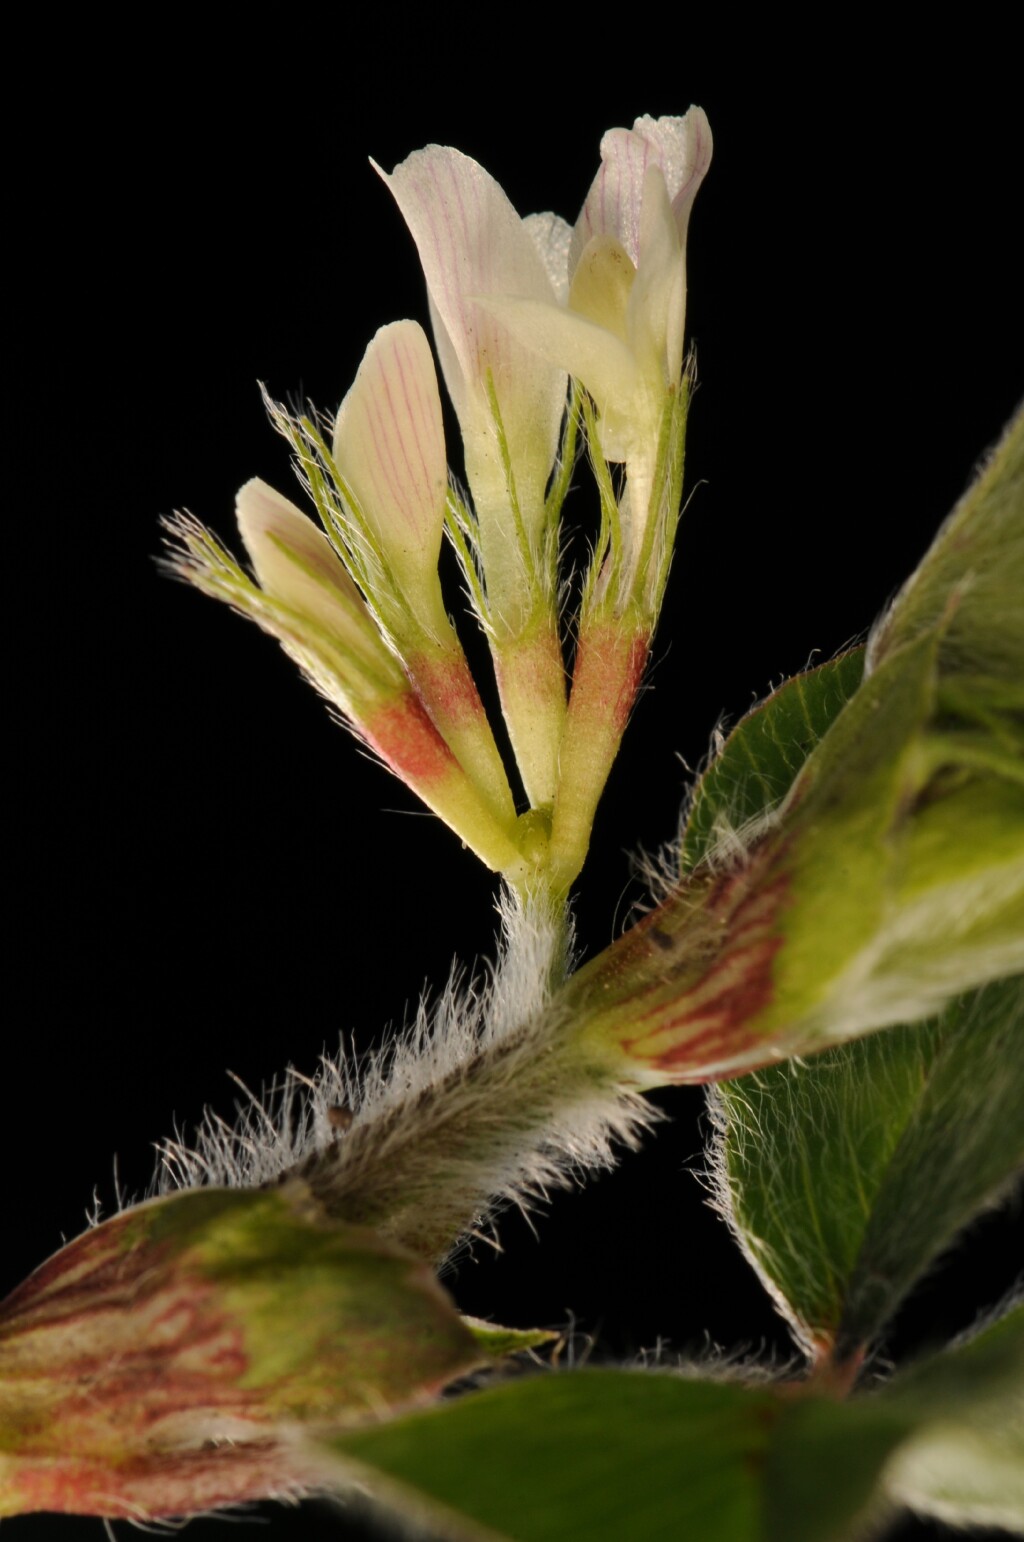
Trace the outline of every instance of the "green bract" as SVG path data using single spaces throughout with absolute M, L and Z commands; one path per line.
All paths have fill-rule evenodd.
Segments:
M 785 1055 L 806 1053 L 892 1024 L 927 1018 L 957 994 L 1024 969 L 1024 733 L 1020 709 L 1024 662 L 1024 470 L 1024 415 L 1014 423 L 867 650 L 865 677 L 853 688 L 861 657 L 855 653 L 788 685 L 741 723 L 699 785 L 681 848 L 682 879 L 640 925 L 578 973 L 566 988 L 566 1006 L 591 1044 L 623 1053 L 641 1084 L 722 1077 Z
M 289 1493 L 317 1482 L 317 1465 L 298 1455 L 290 1432 L 297 1425 L 328 1428 L 381 1416 L 382 1411 L 416 1401 L 491 1356 L 420 1262 L 368 1231 L 328 1222 L 297 1179 L 279 1192 L 200 1190 L 164 1197 L 113 1218 L 72 1243 L 44 1265 L 0 1308 L 0 1516 L 37 1508 L 107 1515 L 180 1515 L 273 1493 Z

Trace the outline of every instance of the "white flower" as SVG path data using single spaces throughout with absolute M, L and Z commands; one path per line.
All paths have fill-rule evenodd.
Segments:
M 627 462 L 635 545 L 647 515 L 662 418 L 669 393 L 678 386 L 682 368 L 686 293 L 685 246 L 690 209 L 711 159 L 711 134 L 706 115 L 694 106 L 682 118 L 637 118 L 632 130 L 612 129 L 601 140 L 602 161 L 574 229 L 549 227 L 546 241 L 555 261 L 565 250 L 569 301 L 566 307 L 513 293 L 486 299 L 489 314 L 503 322 L 517 341 L 543 359 L 562 366 L 583 383 L 599 407 L 601 451 L 608 460 Z
M 517 296 L 489 302 L 489 310 L 503 317 L 516 336 L 542 356 L 564 364 L 592 393 L 602 413 L 602 445 L 609 460 L 627 460 L 630 447 L 653 422 L 655 437 L 666 389 L 677 384 L 681 373 L 685 308 L 685 242 L 690 210 L 711 158 L 711 130 L 701 108 L 693 108 L 682 118 L 638 118 L 632 130 L 612 129 L 601 140 L 602 162 L 572 233 L 563 244 L 548 238 L 557 251 L 564 243 L 567 259 L 568 309 L 553 312 Z
M 467 475 L 474 499 L 489 593 L 507 622 L 514 624 L 516 608 L 530 600 L 521 578 L 522 557 L 510 513 L 509 472 L 527 544 L 536 555 L 543 523 L 545 491 L 557 450 L 567 385 L 564 365 L 545 363 L 482 303 L 491 297 L 512 295 L 544 308 L 557 307 L 559 299 L 538 246 L 551 229 L 549 221 L 523 222 L 496 181 L 475 161 L 452 148 L 431 145 L 411 155 L 388 176 L 379 167 L 416 242 L 427 283 L 437 351 L 463 435 Z

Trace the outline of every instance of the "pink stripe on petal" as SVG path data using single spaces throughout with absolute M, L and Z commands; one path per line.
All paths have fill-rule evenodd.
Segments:
M 587 244 L 595 234 L 609 234 L 619 240 L 636 264 L 638 257 L 644 185 L 648 165 L 657 165 L 662 171 L 680 235 L 684 235 L 691 204 L 710 163 L 712 144 L 710 126 L 702 109 L 692 106 L 684 117 L 638 118 L 631 130 L 619 128 L 607 131 L 601 142 L 602 164 L 591 186 L 575 228 L 569 254 L 569 270 L 572 275 Z
M 684 235 L 690 207 L 710 164 L 712 152 L 712 136 L 707 117 L 700 107 L 691 107 L 685 116 L 655 120 L 648 117 L 637 119 L 633 131 L 650 144 L 656 162 L 662 170 L 680 235 Z
M 367 350 L 354 384 L 338 411 L 333 450 L 341 474 L 346 478 L 395 569 L 409 578 L 435 566 L 443 528 L 447 471 L 440 403 L 432 355 L 421 326 L 405 320 L 380 329 Z
M 481 425 L 491 423 L 486 378 L 493 374 L 514 464 L 521 459 L 544 466 L 534 479 L 542 485 L 554 456 L 565 388 L 561 372 L 545 370 L 513 340 L 499 320 L 476 303 L 478 298 L 507 295 L 555 304 L 555 292 L 533 238 L 496 181 L 472 159 L 448 147 L 430 146 L 410 156 L 385 178 L 416 241 L 439 331 L 439 353 L 464 434 L 480 433 Z M 452 378 L 455 363 L 462 379 Z

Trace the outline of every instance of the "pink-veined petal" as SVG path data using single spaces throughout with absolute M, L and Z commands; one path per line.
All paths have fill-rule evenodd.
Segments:
M 263 591 L 295 612 L 312 620 L 323 632 L 349 646 L 364 651 L 369 622 L 361 596 L 325 536 L 296 506 L 260 479 L 252 479 L 241 488 L 236 499 L 236 516 L 239 530 Z
M 480 394 L 472 392 L 462 372 L 454 345 L 428 289 L 428 308 L 437 356 L 440 362 L 442 374 L 463 435 L 467 434 L 467 426 L 474 414 L 487 416 Z
M 595 236 L 609 236 L 619 241 L 635 266 L 638 260 L 640 218 L 646 169 L 653 152 L 648 141 L 626 129 L 613 129 L 606 132 L 601 141 L 601 165 L 588 193 L 575 227 L 570 248 L 570 271 L 574 272 L 584 249 Z
M 337 467 L 350 486 L 400 581 L 417 584 L 434 578 L 442 536 L 447 488 L 447 470 L 440 399 L 430 346 L 422 328 L 414 321 L 402 321 L 380 328 L 367 349 L 354 383 L 339 409 L 335 425 L 333 453 Z
M 711 133 L 706 117 L 701 108 L 693 107 L 682 118 L 637 119 L 633 129 L 611 129 L 602 137 L 601 148 L 602 164 L 589 191 L 574 230 L 569 256 L 570 273 L 574 270 L 588 241 L 596 235 L 612 235 L 621 242 L 635 264 L 639 261 L 642 212 L 646 174 L 651 164 L 661 168 L 680 234 L 684 234 L 689 211 L 711 157 Z
M 712 136 L 709 122 L 703 110 L 695 105 L 682 117 L 668 117 L 655 120 L 647 116 L 637 119 L 633 130 L 643 136 L 655 149 L 657 163 L 662 171 L 680 237 L 684 239 L 690 210 L 699 187 L 710 165 L 712 154 Z
M 411 155 L 388 176 L 381 171 L 416 242 L 434 313 L 444 329 L 438 340 L 442 365 L 467 443 L 467 469 L 473 482 L 474 459 L 482 466 L 496 458 L 479 441 L 481 433 L 490 433 L 489 379 L 493 382 L 523 509 L 541 508 L 547 478 L 554 460 L 565 397 L 565 375 L 555 369 L 544 369 L 511 337 L 496 316 L 477 303 L 482 296 L 510 295 L 552 304 L 556 295 L 534 240 L 496 181 L 476 162 L 452 148 L 433 145 Z
M 527 215 L 522 221 L 539 254 L 553 289 L 557 302 L 563 306 L 568 303 L 569 285 L 569 251 L 572 238 L 572 227 L 559 215 L 549 212 Z
M 646 173 L 640 234 L 640 261 L 628 302 L 629 339 L 641 372 L 653 385 L 668 386 L 677 383 L 681 371 L 684 337 L 685 289 L 685 260 L 661 168 L 651 164 Z
M 482 380 L 489 368 L 499 374 L 509 346 L 501 328 L 480 314 L 471 297 L 483 294 L 509 294 L 541 300 L 551 299 L 551 286 L 534 243 L 500 186 L 479 164 L 452 148 L 432 145 L 412 154 L 388 176 L 381 171 L 415 239 L 431 297 L 451 340 L 462 371 L 471 380 Z

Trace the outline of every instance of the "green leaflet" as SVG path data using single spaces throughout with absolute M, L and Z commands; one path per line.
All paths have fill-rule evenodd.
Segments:
M 859 685 L 863 674 L 864 650 L 859 647 L 790 680 L 750 711 L 731 732 L 722 750 L 703 774 L 695 789 L 681 845 L 680 862 L 683 873 L 695 867 L 727 832 L 737 830 L 780 802 L 813 749 Z
M 824 1399 L 781 1396 L 772 1389 L 690 1379 L 660 1372 L 586 1370 L 525 1379 L 389 1425 L 331 1439 L 329 1449 L 356 1465 L 355 1475 L 385 1502 L 432 1522 L 442 1536 L 511 1538 L 519 1542 L 665 1542 L 836 1542 L 871 1502 L 886 1460 L 914 1426 L 910 1413 L 865 1400 L 844 1406 Z
M 1019 1302 L 1005 1315 L 970 1341 L 914 1369 L 881 1394 L 888 1402 L 921 1418 L 924 1427 L 896 1454 L 884 1477 L 888 1493 L 898 1503 L 952 1525 L 987 1526 L 1024 1534 L 1024 1302 Z
M 788 917 L 788 968 L 803 943 L 809 977 L 832 950 L 839 958 L 871 915 L 868 890 L 853 878 L 865 864 L 887 870 L 875 904 L 935 905 L 935 940 L 943 946 L 942 897 L 948 890 L 961 943 L 975 914 L 989 948 L 1010 951 L 1020 936 L 1019 902 L 1006 904 L 1001 920 L 987 914 L 986 900 L 1001 893 L 1000 858 L 1008 874 L 1024 827 L 1020 790 L 1022 679 L 1004 667 L 1019 645 L 1023 606 L 1010 617 L 1001 586 L 1021 565 L 1021 422 L 1016 423 L 991 465 L 953 516 L 890 615 L 872 652 L 875 672 L 857 691 L 854 654 L 790 682 L 740 724 L 698 787 L 683 846 L 686 866 L 702 858 L 718 824 L 754 818 L 786 794 L 797 770 L 787 746 L 797 734 L 808 761 L 794 787 L 790 824 L 806 833 L 800 883 Z M 877 1334 L 919 1274 L 1024 1163 L 1024 987 L 1018 977 L 953 1002 L 933 1022 L 840 1046 L 809 1062 L 772 1067 L 720 1088 L 715 1096 L 721 1124 L 715 1161 L 721 1199 L 743 1247 L 809 1349 L 838 1343 L 841 1355 Z M 924 967 L 919 940 L 883 936 L 879 942 L 890 959 L 894 990 Z M 841 870 L 852 911 L 845 917 L 834 877 Z M 903 842 L 905 857 L 889 868 L 894 839 Z M 823 907 L 827 928 L 810 924 Z M 960 876 L 950 891 L 947 868 Z
M 843 659 L 795 681 L 742 723 L 699 788 L 683 848 L 688 861 L 701 853 L 716 822 L 755 818 L 786 794 L 772 836 L 779 855 L 766 863 L 766 879 L 786 887 L 777 927 L 782 943 L 773 969 L 771 998 L 755 1019 L 758 1032 L 776 1034 L 801 1023 L 808 1039 L 852 1036 L 870 1028 L 927 1016 L 951 995 L 1021 969 L 1024 959 L 1024 525 L 1024 418 L 1019 417 L 934 544 L 867 650 L 868 671 L 857 689 Z M 796 732 L 808 754 L 797 772 L 776 741 Z
M 898 597 L 869 649 L 874 664 L 940 624 L 945 632 L 939 671 L 945 679 L 980 674 L 988 691 L 997 679 L 1015 691 L 1018 710 L 1024 673 L 1024 471 L 1024 410 L 1017 413 L 975 480 L 941 528 L 927 554 Z
M 895 1503 L 953 1527 L 982 1527 L 1024 1535 L 1024 1410 L 1018 1407 L 1011 1423 L 976 1425 L 967 1429 L 954 1423 L 932 1427 L 897 1455 L 886 1487 Z
M 1024 1296 L 1018 1296 L 996 1308 L 989 1320 L 942 1352 L 922 1360 L 908 1368 L 879 1394 L 892 1406 L 909 1411 L 921 1424 L 955 1415 L 964 1422 L 1001 1410 L 1017 1401 L 1024 1392 Z
M 807 1350 L 850 1355 L 880 1333 L 913 1283 L 970 1219 L 1002 1192 L 1024 1165 L 1024 979 L 1004 980 L 952 1003 L 940 1017 L 919 1027 L 899 1028 L 827 1051 L 811 1060 L 770 1067 L 718 1088 L 713 1095 L 718 1128 L 713 1156 L 719 1200 L 742 1246 Z
M 818 1396 L 794 1400 L 784 1409 L 767 1456 L 764 1477 L 764 1530 L 756 1535 L 765 1542 L 852 1542 L 865 1536 L 864 1519 L 878 1508 L 879 1490 L 887 1463 L 913 1429 L 913 1418 L 904 1410 L 890 1408 L 880 1400 L 860 1398 L 843 1403 Z
M 889 657 L 913 644 L 934 637 L 934 672 L 937 690 L 928 729 L 937 741 L 929 758 L 934 764 L 992 770 L 1019 782 L 1024 754 L 1024 447 L 1024 414 L 1018 414 L 977 480 L 943 526 L 931 548 L 882 623 L 868 651 L 872 673 Z M 683 873 L 693 868 L 714 845 L 717 831 L 738 829 L 782 801 L 805 762 L 862 683 L 866 650 L 858 648 L 788 681 L 741 720 L 696 786 L 680 851 Z M 841 762 L 864 735 L 874 709 L 868 714 L 854 711 L 844 727 Z
M 1006 1461 L 1020 1435 L 1008 1416 L 1024 1386 L 1024 1311 L 1019 1308 L 969 1342 L 924 1363 L 880 1390 L 839 1402 L 792 1384 L 784 1388 L 696 1380 L 660 1371 L 587 1370 L 530 1376 L 394 1422 L 332 1437 L 326 1448 L 341 1460 L 338 1482 L 366 1484 L 375 1498 L 432 1526 L 444 1537 L 513 1539 L 518 1542 L 664 1542 L 844 1542 L 895 1501 L 926 1509 L 920 1490 L 924 1453 L 972 1430 L 974 1502 L 979 1513 L 1006 1515 L 1020 1481 Z
M 926 1018 L 954 995 L 1024 966 L 1024 788 L 983 755 L 976 740 L 970 753 L 959 756 L 954 717 L 940 705 L 940 669 L 946 638 L 944 627 L 938 624 L 881 659 L 825 734 L 794 782 L 776 826 L 777 869 L 788 874 L 788 893 L 778 926 L 784 940 L 774 972 L 774 996 L 757 1023 L 764 1033 L 801 1023 L 811 1043 L 817 1023 L 819 1042 L 854 1037 L 873 1028 Z
M 418 1498 L 440 1508 L 439 1529 L 450 1536 L 444 1511 L 516 1542 L 554 1542 L 558 1539 L 618 1542 L 676 1536 L 702 1542 L 744 1542 L 757 1536 L 760 1503 L 758 1473 L 767 1451 L 775 1399 L 766 1393 L 642 1372 L 584 1371 L 526 1378 L 455 1402 L 427 1417 L 410 1417 L 365 1433 L 362 1438 L 331 1441 L 331 1449 L 402 1485 L 404 1493 L 385 1484 L 383 1494 L 401 1508 Z

